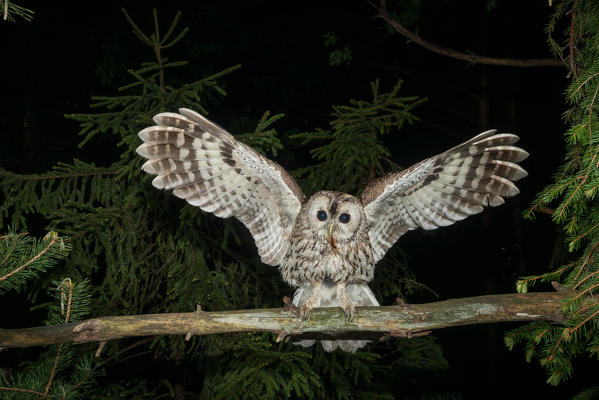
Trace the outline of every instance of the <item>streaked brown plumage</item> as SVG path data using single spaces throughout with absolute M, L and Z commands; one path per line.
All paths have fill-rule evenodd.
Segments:
M 346 193 L 321 191 L 306 200 L 299 186 L 281 166 L 234 139 L 227 131 L 191 110 L 180 109 L 178 113 L 163 113 L 153 117 L 157 125 L 142 130 L 139 135 L 144 142 L 136 151 L 148 160 L 143 167 L 144 171 L 158 176 L 152 182 L 159 189 L 174 189 L 172 194 L 222 218 L 235 216 L 251 231 L 263 263 L 279 267 L 284 280 L 297 289 L 293 301 L 305 318 L 313 307 L 340 306 L 351 318 L 357 305 L 379 305 L 367 284 L 373 278 L 375 265 L 402 234 L 415 228 L 432 229 L 448 225 L 482 211 L 484 206 L 497 206 L 520 191 L 513 183 L 527 174 L 517 163 L 529 156 L 525 151 L 512 145 L 518 140 L 518 136 L 487 131 L 443 153 L 425 160 L 401 172 L 387 175 L 369 184 L 359 199 Z M 325 350 L 332 351 L 337 348 L 354 352 L 367 341 L 321 341 Z M 314 341 L 301 341 L 300 345 L 309 346 Z

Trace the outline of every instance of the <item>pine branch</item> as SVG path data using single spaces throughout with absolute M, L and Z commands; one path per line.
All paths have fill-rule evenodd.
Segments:
M 64 291 L 65 286 L 68 290 L 68 294 L 67 307 L 65 319 L 66 324 L 69 320 L 71 311 L 73 296 L 73 290 L 74 286 L 71 281 L 71 280 L 67 278 L 62 282 L 61 287 L 61 291 Z M 53 365 L 44 393 L 47 395 L 49 391 L 53 381 L 57 368 L 60 358 L 62 350 L 64 343 L 61 343 L 58 349 L 54 360 Z
M 66 240 L 66 238 L 60 236 L 54 231 L 49 232 L 42 240 L 38 240 L 29 236 L 25 233 L 17 233 L 11 229 L 7 235 L 0 236 L 0 294 L 7 290 L 18 290 L 24 287 L 29 280 L 35 278 L 48 269 L 53 267 L 60 260 L 66 257 L 72 247 Z
M 8 21 L 15 22 L 14 16 L 18 16 L 22 18 L 26 21 L 31 21 L 33 17 L 34 11 L 18 5 L 14 4 L 12 1 L 4 0 L 0 8 L 2 12 L 4 21 Z
M 40 251 L 27 261 L 4 275 L 0 276 L 0 282 L 5 280 L 18 273 L 34 262 L 41 258 L 53 245 L 57 243 L 59 239 L 58 236 L 55 232 L 51 232 L 51 238 L 48 244 Z M 10 255 L 10 252 L 6 257 L 7 259 Z
M 549 321 L 558 323 L 567 321 L 560 308 L 571 291 L 517 294 L 491 295 L 447 300 L 433 303 L 377 307 L 358 307 L 354 321 L 347 322 L 344 313 L 338 308 L 320 308 L 313 310 L 308 321 L 300 321 L 287 308 L 225 311 L 155 314 L 99 317 L 74 323 L 22 329 L 0 329 L 0 348 L 26 347 L 71 342 L 76 343 L 105 341 L 129 337 L 155 335 L 204 335 L 224 333 L 255 332 L 271 332 L 279 334 L 278 340 L 286 339 L 299 340 L 310 338 L 380 338 L 384 336 L 409 337 L 425 334 L 431 330 L 457 326 L 514 321 Z
M 553 67 L 557 66 L 564 67 L 565 65 L 562 61 L 548 58 L 518 59 L 490 57 L 477 55 L 473 53 L 466 53 L 432 43 L 424 39 L 416 33 L 409 30 L 395 20 L 389 13 L 386 8 L 385 1 L 380 1 L 380 5 L 378 6 L 371 2 L 367 0 L 366 1 L 379 12 L 374 18 L 380 18 L 390 25 L 393 29 L 413 42 L 435 53 L 461 60 L 469 62 L 471 64 L 480 64 L 515 67 L 544 67 L 549 66 Z

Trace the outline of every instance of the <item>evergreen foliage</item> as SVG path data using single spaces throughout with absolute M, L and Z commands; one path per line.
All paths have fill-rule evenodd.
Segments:
M 414 108 L 426 100 L 415 97 L 397 97 L 403 81 L 399 80 L 389 93 L 380 93 L 379 82 L 377 79 L 371 86 L 373 101 L 350 100 L 350 105 L 338 105 L 333 107 L 331 130 L 320 129 L 315 132 L 310 132 L 293 135 L 297 139 L 301 139 L 303 144 L 321 141 L 326 143 L 310 150 L 313 157 L 320 162 L 316 165 L 307 167 L 295 171 L 295 175 L 303 179 L 302 184 L 309 188 L 309 192 L 322 189 L 351 192 L 363 187 L 377 176 L 389 173 L 389 169 L 383 168 L 383 161 L 396 167 L 389 159 L 390 153 L 382 141 L 382 137 L 391 132 L 397 133 L 406 123 L 411 124 L 419 119 L 411 113 Z
M 3 399 L 45 398 L 50 399 L 80 399 L 89 397 L 90 391 L 96 386 L 96 379 L 103 374 L 102 364 L 89 353 L 88 349 L 77 348 L 74 344 L 51 345 L 33 362 L 24 362 L 18 371 L 0 374 L 0 392 Z M 40 278 L 44 272 L 56 266 L 58 262 L 66 257 L 70 250 L 69 238 L 59 237 L 56 232 L 49 232 L 41 241 L 22 233 L 16 233 L 12 230 L 7 234 L 0 237 L 0 287 L 9 290 L 22 290 L 29 279 Z M 51 299 L 48 303 L 41 305 L 48 310 L 46 325 L 56 325 L 83 320 L 90 312 L 91 290 L 87 279 L 75 285 L 69 277 L 59 281 L 53 281 L 49 290 Z
M 38 277 L 47 270 L 55 266 L 57 262 L 65 257 L 69 253 L 71 245 L 62 238 L 59 238 L 56 232 L 50 232 L 41 240 L 36 239 L 23 232 L 17 233 L 12 229 L 5 235 L 0 236 L 0 294 L 4 294 L 10 290 L 18 291 L 23 289 L 30 280 Z
M 235 309 L 282 306 L 282 296 L 291 294 L 274 268 L 261 264 L 249 233 L 236 221 L 218 219 L 167 194 L 155 191 L 146 175 L 140 173 L 141 158 L 133 152 L 140 143 L 137 132 L 151 123 L 151 115 L 185 106 L 206 113 L 206 100 L 225 94 L 219 80 L 240 66 L 234 66 L 194 82 L 175 85 L 170 72 L 186 65 L 186 61 L 169 61 L 162 53 L 181 41 L 188 29 L 177 31 L 179 12 L 162 37 L 158 15 L 154 10 L 154 33 L 147 34 L 123 11 L 135 34 L 156 59 L 130 71 L 132 82 L 120 88 L 117 96 L 92 97 L 94 113 L 65 115 L 81 124 L 82 145 L 94 146 L 104 134 L 118 138 L 117 160 L 104 167 L 75 159 L 72 163 L 59 163 L 51 172 L 33 175 L 19 175 L 0 169 L 0 189 L 4 200 L 0 208 L 0 228 L 10 224 L 22 229 L 40 217 L 57 234 L 71 237 L 64 251 L 71 250 L 60 267 L 41 275 L 48 267 L 49 258 L 36 280 L 26 286 L 32 303 L 49 290 L 56 297 L 48 320 L 55 324 L 80 319 L 89 312 L 91 316 L 191 311 L 200 303 L 205 310 Z M 191 338 L 189 342 L 173 336 L 110 342 L 98 350 L 99 357 L 92 356 L 90 346 L 52 346 L 36 361 L 5 378 L 3 385 L 15 388 L 8 394 L 25 393 L 80 399 L 84 390 L 104 399 L 137 398 L 167 393 L 172 396 L 182 384 L 186 393 L 197 398 L 279 398 L 390 398 L 401 382 L 430 381 L 430 370 L 441 380 L 448 367 L 439 347 L 430 337 L 371 344 L 370 348 L 378 353 L 324 353 L 320 345 L 305 349 L 291 344 L 275 342 L 272 335 L 254 333 Z M 357 193 L 362 185 L 384 171 L 383 165 L 389 154 L 380 137 L 416 120 L 410 111 L 422 101 L 414 97 L 397 97 L 401 81 L 388 93 L 379 94 L 379 83 L 372 84 L 373 101 L 353 101 L 347 106 L 335 106 L 331 130 L 297 135 L 306 144 L 318 139 L 326 143 L 312 153 L 320 164 L 298 172 L 306 191 L 338 185 L 336 189 Z M 251 132 L 236 136 L 264 154 L 274 157 L 285 149 L 272 125 L 284 115 L 265 112 Z M 400 264 L 398 252 L 380 265 L 383 280 L 376 280 L 374 287 L 388 303 L 403 294 L 401 285 L 407 282 L 406 290 L 413 290 L 412 278 Z M 54 364 L 57 372 L 50 391 L 44 391 Z M 128 363 L 129 357 L 137 357 L 135 366 Z M 364 152 L 365 146 L 372 146 L 372 152 Z M 106 149 L 106 160 L 114 150 Z M 347 156 L 354 162 L 348 169 Z
M 565 134 L 567 155 L 553 182 L 540 193 L 532 206 L 525 214 L 529 218 L 534 218 L 536 210 L 556 208 L 552 210 L 552 220 L 562 226 L 566 236 L 566 244 L 572 255 L 572 260 L 543 275 L 522 278 L 517 285 L 518 292 L 525 292 L 536 283 L 560 280 L 573 294 L 564 304 L 563 308 L 569 319 L 565 324 L 558 326 L 545 323 L 534 323 L 514 330 L 504 338 L 509 349 L 519 342 L 525 342 L 527 361 L 537 355 L 550 374 L 548 382 L 555 385 L 572 375 L 572 360 L 583 355 L 595 358 L 599 355 L 599 303 L 595 298 L 599 284 L 599 263 L 595 255 L 599 242 L 599 209 L 596 197 L 599 186 L 599 123 L 596 106 L 599 89 L 599 65 L 596 61 L 599 54 L 599 33 L 596 29 L 599 19 L 599 5 L 592 1 L 565 0 L 556 3 L 554 13 L 547 28 L 551 48 L 570 68 L 569 76 L 572 80 L 565 94 L 566 100 L 570 107 L 564 114 L 564 119 L 571 126 Z M 569 20 L 563 43 L 554 38 L 556 27 L 563 17 Z
M 15 22 L 15 16 L 22 18 L 27 21 L 31 21 L 33 17 L 34 11 L 16 4 L 12 1 L 4 0 L 0 6 L 4 21 L 8 21 Z
M 349 45 L 342 46 L 338 43 L 339 39 L 335 32 L 327 32 L 323 37 L 323 45 L 326 47 L 331 49 L 329 56 L 329 65 L 332 66 L 348 65 L 351 63 L 352 57 L 351 49 Z

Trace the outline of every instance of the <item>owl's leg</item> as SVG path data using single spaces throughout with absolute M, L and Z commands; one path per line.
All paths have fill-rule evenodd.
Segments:
M 338 302 L 340 306 L 344 311 L 346 315 L 348 320 L 352 319 L 355 311 L 355 307 L 358 306 L 358 302 L 353 302 L 347 295 L 345 290 L 346 284 L 344 283 L 337 283 L 336 288 L 336 293 Z
M 320 294 L 320 289 L 322 282 L 317 282 L 313 284 L 314 290 L 310 297 L 304 302 L 300 308 L 300 319 L 305 320 L 312 309 L 320 306 L 321 299 Z

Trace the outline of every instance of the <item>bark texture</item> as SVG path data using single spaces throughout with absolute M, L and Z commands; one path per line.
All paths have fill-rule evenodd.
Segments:
M 567 292 L 545 292 L 538 293 L 492 295 L 448 300 L 431 303 L 376 307 L 358 307 L 354 319 L 348 322 L 341 308 L 319 308 L 312 311 L 307 321 L 301 321 L 286 308 L 225 311 L 155 314 L 127 316 L 105 316 L 69 324 L 18 329 L 0 329 L 0 348 L 19 348 L 60 343 L 103 342 L 127 337 L 178 334 L 187 336 L 226 333 L 253 332 L 271 332 L 279 334 L 278 340 L 298 340 L 308 338 L 380 338 L 384 336 L 400 336 L 409 337 L 425 334 L 432 330 L 454 326 L 500 322 L 545 320 L 562 323 L 566 319 L 560 308 L 563 300 L 571 294 Z

